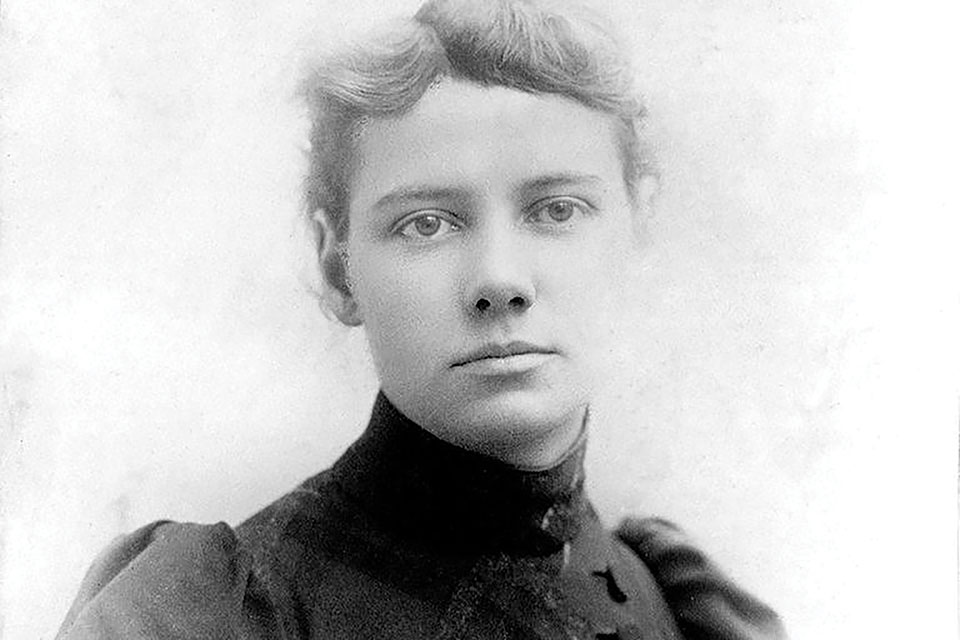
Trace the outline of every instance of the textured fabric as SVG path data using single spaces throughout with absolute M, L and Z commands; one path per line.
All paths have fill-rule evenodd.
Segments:
M 332 468 L 316 476 L 237 527 L 155 523 L 115 542 L 93 564 L 58 638 L 311 638 L 565 639 L 780 638 L 781 630 L 775 614 L 727 580 L 673 525 L 656 520 L 629 520 L 612 536 L 601 524 L 583 491 L 583 439 L 556 465 L 546 470 L 519 470 L 443 442 L 408 420 L 380 394 L 366 431 Z
M 207 526 L 159 522 L 152 524 L 114 542 L 93 564 L 58 636 L 72 639 L 178 639 L 281 638 L 273 610 L 251 571 L 251 556 L 238 550 L 236 538 L 231 529 L 223 523 Z

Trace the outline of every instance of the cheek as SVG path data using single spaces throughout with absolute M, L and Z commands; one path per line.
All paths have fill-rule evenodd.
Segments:
M 610 313 L 615 313 L 623 288 L 627 256 L 622 241 L 605 234 L 554 256 L 546 277 L 551 281 L 550 288 L 554 290 L 556 297 L 566 316 L 576 319 L 587 331 L 604 322 Z
M 436 348 L 451 310 L 449 278 L 432 266 L 404 261 L 393 255 L 386 256 L 373 252 L 359 254 L 351 264 L 351 276 L 354 294 L 358 303 L 366 331 L 376 359 L 385 365 L 398 364 L 409 367 L 411 358 L 409 354 L 417 354 Z
M 587 383 L 602 382 L 605 368 L 609 365 L 610 355 L 617 350 L 617 330 L 623 320 L 624 298 L 629 278 L 630 246 L 615 233 L 601 235 L 558 257 L 550 270 L 554 291 L 555 313 L 569 351 L 580 364 Z

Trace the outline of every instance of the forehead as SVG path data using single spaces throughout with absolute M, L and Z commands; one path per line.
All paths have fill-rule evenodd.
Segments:
M 532 94 L 503 87 L 484 87 L 460 81 L 447 80 L 429 90 L 411 111 L 399 117 L 375 119 L 368 122 L 360 138 L 357 151 L 357 166 L 351 186 L 351 210 L 364 209 L 385 193 L 411 186 L 457 186 L 476 191 L 496 192 L 513 188 L 524 182 L 548 175 L 577 173 L 596 177 L 609 186 L 622 188 L 622 168 L 612 117 L 561 96 Z

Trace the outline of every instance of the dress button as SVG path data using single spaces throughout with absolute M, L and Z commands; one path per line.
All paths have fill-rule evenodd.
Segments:
M 612 571 L 609 566 L 604 571 L 593 571 L 592 574 L 596 577 L 604 581 L 608 595 L 615 603 L 622 604 L 627 601 L 627 596 L 618 585 Z

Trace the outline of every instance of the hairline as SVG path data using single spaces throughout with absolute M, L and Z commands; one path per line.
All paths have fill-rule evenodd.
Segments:
M 540 96 L 555 95 L 611 117 L 613 140 L 621 163 L 623 185 L 632 207 L 636 211 L 642 177 L 657 174 L 648 149 L 639 136 L 646 110 L 628 78 L 629 62 L 618 45 L 584 54 L 599 65 L 598 70 L 613 74 L 606 78 L 596 75 L 577 80 L 577 71 L 555 75 L 548 64 L 541 73 L 537 62 L 520 62 L 517 68 L 508 61 L 485 66 L 468 55 L 474 45 L 459 39 L 464 35 L 448 23 L 434 21 L 437 9 L 446 0 L 428 0 L 412 18 L 398 19 L 380 39 L 364 39 L 357 48 L 342 50 L 341 55 L 316 68 L 300 87 L 311 109 L 312 139 L 324 146 L 312 150 L 304 190 L 306 215 L 313 216 L 318 209 L 326 209 L 337 237 L 347 237 L 354 177 L 360 161 L 358 148 L 368 122 L 378 119 L 400 118 L 416 107 L 433 85 L 448 79 L 485 87 L 502 87 Z M 589 44 L 599 23 L 579 20 L 583 15 L 573 18 L 575 31 L 586 25 L 589 33 L 573 34 L 571 42 Z M 608 37 L 610 24 L 603 23 L 599 30 Z M 369 66 L 378 59 L 385 67 Z M 525 0 L 518 0 L 517 6 L 527 7 Z
M 393 113 L 372 115 L 362 114 L 352 118 L 350 123 L 349 142 L 340 149 L 343 171 L 339 182 L 343 191 L 340 215 L 342 219 L 337 220 L 337 241 L 345 241 L 349 233 L 349 222 L 355 175 L 361 161 L 360 146 L 369 122 L 404 118 L 418 105 L 431 89 L 444 79 L 460 82 L 483 88 L 494 88 L 499 87 L 540 97 L 553 96 L 573 102 L 582 107 L 606 116 L 610 124 L 610 134 L 621 165 L 621 182 L 631 207 L 636 208 L 637 200 L 637 183 L 644 174 L 649 175 L 652 171 L 633 167 L 633 155 L 628 147 L 634 133 L 628 129 L 631 125 L 616 113 L 596 107 L 567 94 L 558 92 L 530 91 L 502 84 L 484 83 L 460 74 L 436 74 L 429 86 L 416 100 Z

